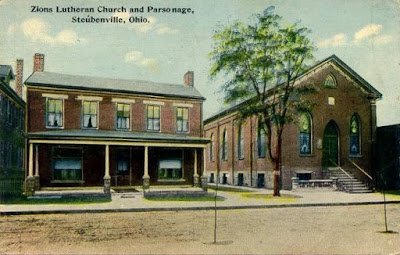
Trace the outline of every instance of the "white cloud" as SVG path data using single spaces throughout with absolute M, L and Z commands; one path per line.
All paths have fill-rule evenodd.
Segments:
M 113 14 L 113 16 L 118 17 L 124 19 L 125 23 L 120 25 L 127 26 L 127 29 L 128 28 L 137 32 L 145 34 L 153 31 L 158 34 L 176 34 L 180 31 L 178 29 L 172 28 L 168 25 L 164 23 L 158 23 L 158 20 L 153 16 L 146 17 L 147 21 L 148 22 L 138 22 L 130 23 L 128 19 L 132 16 L 127 12 L 123 13 L 117 13 L 117 12 Z
M 317 46 L 320 48 L 331 47 L 336 47 L 343 46 L 347 44 L 347 37 L 345 34 L 341 33 L 339 34 L 337 34 L 330 38 L 325 40 L 318 43 L 317 42 Z
M 375 36 L 381 31 L 382 27 L 382 25 L 372 24 L 370 24 L 365 26 L 354 34 L 354 43 L 359 43 L 364 40 L 370 37 Z
M 145 67 L 151 70 L 152 71 L 157 71 L 159 66 L 159 64 L 157 60 L 153 58 L 146 58 L 141 51 L 131 51 L 125 54 L 125 62 L 129 63 L 133 63 L 138 66 L 143 67 Z
M 51 44 L 72 45 L 78 42 L 87 42 L 87 40 L 83 38 L 78 37 L 77 33 L 74 31 L 69 29 L 63 30 L 54 36 L 49 34 L 50 29 L 50 25 L 40 18 L 32 18 L 25 21 L 21 24 L 21 28 L 24 35 L 33 41 L 36 41 Z

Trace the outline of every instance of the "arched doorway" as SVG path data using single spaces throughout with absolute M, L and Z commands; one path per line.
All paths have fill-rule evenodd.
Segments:
M 323 142 L 323 152 L 322 163 L 323 167 L 334 167 L 338 165 L 339 165 L 339 134 L 338 129 L 336 123 L 332 120 L 328 122 L 328 123 L 325 127 L 324 131 Z

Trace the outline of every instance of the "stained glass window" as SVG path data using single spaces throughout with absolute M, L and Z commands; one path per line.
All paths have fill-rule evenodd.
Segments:
M 307 113 L 301 113 L 299 119 L 299 131 L 300 129 L 299 136 L 299 151 L 300 155 L 307 155 L 311 154 L 311 119 L 309 114 Z
M 257 135 L 257 154 L 259 158 L 264 158 L 266 154 L 266 136 L 265 131 L 263 127 L 263 123 L 259 120 L 258 122 Z
M 238 128 L 238 147 L 237 151 L 238 155 L 238 159 L 243 159 L 244 157 L 243 145 L 244 141 L 244 133 L 243 135 L 242 125 L 239 125 Z
M 356 155 L 360 154 L 360 129 L 358 117 L 355 115 L 354 114 L 351 118 L 350 123 L 350 154 L 352 155 Z

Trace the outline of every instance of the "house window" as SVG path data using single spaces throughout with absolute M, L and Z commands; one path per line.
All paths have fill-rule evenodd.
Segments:
M 222 136 L 221 147 L 221 159 L 225 161 L 227 161 L 228 157 L 228 141 L 227 132 L 226 128 L 223 132 Z
M 12 103 L 9 99 L 7 102 L 7 123 L 10 124 L 12 123 Z
M 180 132 L 188 132 L 189 128 L 189 113 L 188 115 L 189 110 L 188 108 L 184 108 L 178 107 L 177 110 L 177 131 Z
M 243 145 L 244 141 L 244 136 L 242 128 L 242 125 L 239 125 L 238 128 L 238 138 L 237 153 L 238 159 L 243 159 L 244 157 Z
M 117 174 L 120 175 L 127 175 L 129 172 L 129 167 L 128 160 L 124 159 L 119 159 L 117 163 Z
M 165 160 L 159 160 L 158 179 L 161 180 L 178 180 L 182 178 L 182 161 L 179 159 L 169 159 Z
M 359 155 L 360 153 L 360 125 L 358 116 L 355 114 L 351 117 L 350 124 L 350 155 Z
M 82 181 L 82 149 L 66 148 L 55 148 L 53 152 L 53 180 L 64 181 Z
M 309 114 L 307 113 L 301 113 L 299 119 L 299 154 L 302 155 L 310 155 L 311 153 L 311 118 Z
M 98 108 L 98 102 L 96 101 L 83 101 L 83 127 L 86 128 L 97 128 L 97 124 L 98 120 L 97 116 Z
M 4 150 L 4 142 L 2 141 L 0 141 L 0 166 L 3 166 L 4 164 L 4 153 L 5 155 Z
M 128 104 L 121 103 L 117 103 L 117 129 L 122 129 L 127 130 L 125 129 L 130 129 L 130 105 Z
M 265 158 L 266 152 L 266 135 L 265 131 L 263 127 L 263 123 L 259 120 L 258 122 L 257 135 L 257 148 L 258 148 L 257 152 L 258 152 L 257 154 L 259 158 Z
M 154 105 L 147 105 L 147 130 L 154 131 L 160 131 L 160 106 Z
M 213 142 L 213 135 L 212 133 L 210 137 L 209 150 L 209 160 L 210 162 L 214 161 L 214 153 L 213 149 L 214 145 Z
M 46 111 L 47 119 L 47 127 L 62 127 L 63 125 L 63 100 L 59 99 L 49 99 L 51 98 L 47 99 L 47 113 Z
M 324 84 L 325 87 L 335 88 L 336 86 L 336 81 L 334 77 L 332 76 L 334 75 L 329 74 L 326 78 Z

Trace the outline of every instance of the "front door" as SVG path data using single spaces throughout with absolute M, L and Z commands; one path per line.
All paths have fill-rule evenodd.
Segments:
M 339 146 L 338 133 L 335 122 L 334 121 L 330 121 L 326 126 L 324 131 L 323 142 L 323 157 L 322 161 L 323 167 L 334 167 L 338 166 L 338 160 Z

